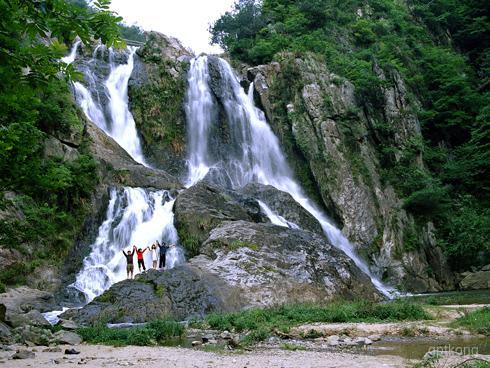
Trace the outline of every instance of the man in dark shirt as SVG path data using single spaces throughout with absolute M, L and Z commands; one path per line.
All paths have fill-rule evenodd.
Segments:
M 158 240 L 156 241 L 157 245 L 159 248 L 160 257 L 159 258 L 159 267 L 160 269 L 164 269 L 165 268 L 166 258 L 166 252 L 169 248 L 169 247 L 164 241 L 163 244 L 160 244 Z
M 133 262 L 134 250 L 132 253 L 129 249 L 127 252 L 127 254 L 124 250 L 122 251 L 126 258 L 127 264 L 127 278 L 133 278 L 133 273 L 134 267 Z

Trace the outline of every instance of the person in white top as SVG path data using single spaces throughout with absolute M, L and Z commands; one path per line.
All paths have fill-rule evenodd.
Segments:
M 158 255 L 157 251 L 157 247 L 155 243 L 151 245 L 152 262 L 152 266 L 155 270 L 157 267 Z

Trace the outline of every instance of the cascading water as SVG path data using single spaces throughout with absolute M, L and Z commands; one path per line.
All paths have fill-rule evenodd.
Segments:
M 300 229 L 300 227 L 296 224 L 287 220 L 283 217 L 275 213 L 263 202 L 259 200 L 258 201 L 258 202 L 262 210 L 269 219 L 270 220 L 272 224 L 279 226 L 286 227 L 294 229 Z
M 279 142 L 267 123 L 263 113 L 253 103 L 253 85 L 251 85 L 248 95 L 244 92 L 230 66 L 225 60 L 216 58 L 212 60 L 206 56 L 201 56 L 192 61 L 188 79 L 189 83 L 189 91 L 187 97 L 187 111 L 189 138 L 188 185 L 192 185 L 203 178 L 212 168 L 219 168 L 233 188 L 239 188 L 250 182 L 256 182 L 274 187 L 290 194 L 296 201 L 316 218 L 332 244 L 349 256 L 362 271 L 368 275 L 378 290 L 388 297 L 393 291 L 372 275 L 367 265 L 355 252 L 351 243 L 310 200 L 296 181 L 283 153 L 280 148 Z M 207 149 L 211 138 L 208 133 L 212 124 L 211 117 L 217 114 L 210 105 L 213 101 L 209 70 L 210 61 L 219 69 L 220 86 L 218 99 L 224 108 L 229 124 L 230 136 L 237 149 L 225 156 L 213 157 Z M 276 216 L 275 221 L 282 222 Z
M 136 47 L 128 47 L 127 63 L 119 65 L 114 64 L 114 50 L 109 47 L 110 73 L 107 79 L 104 83 L 104 89 L 108 102 L 109 120 L 104 114 L 104 109 L 99 100 L 95 100 L 90 90 L 83 84 L 79 82 L 74 82 L 75 93 L 77 102 L 89 119 L 110 136 L 123 148 L 128 152 L 135 161 L 147 166 L 143 154 L 134 119 L 128 107 L 128 84 L 134 65 L 134 55 L 137 49 Z M 84 72 L 86 79 L 91 85 L 92 90 L 95 94 L 95 87 L 93 71 L 89 68 L 85 68 Z M 97 65 L 97 48 L 90 63 Z
M 177 232 L 173 224 L 174 215 L 172 211 L 174 201 L 167 191 L 158 191 L 152 192 L 139 188 L 125 188 L 121 190 L 112 189 L 109 203 L 105 220 L 100 227 L 96 241 L 92 244 L 90 255 L 84 259 L 83 266 L 72 286 L 84 293 L 88 302 L 105 291 L 113 284 L 126 278 L 125 258 L 121 250 L 130 250 L 133 245 L 144 248 L 157 240 L 172 244 L 177 244 L 178 240 Z M 183 262 L 183 254 L 179 247 L 172 247 L 167 255 L 167 267 L 172 268 L 177 264 Z M 151 268 L 151 254 L 147 251 L 144 256 L 146 266 Z M 135 273 L 139 272 L 135 266 Z
M 97 238 L 91 246 L 91 253 L 83 260 L 83 266 L 77 275 L 75 281 L 71 286 L 83 293 L 87 303 L 104 292 L 114 283 L 123 280 L 126 276 L 126 262 L 122 251 L 135 245 L 139 248 L 145 248 L 157 241 L 178 245 L 178 236 L 174 224 L 173 204 L 174 200 L 166 190 L 152 191 L 139 188 L 126 188 L 120 189 L 112 188 L 105 220 L 99 228 Z M 134 120 L 128 108 L 128 82 L 133 69 L 136 48 L 130 46 L 127 51 L 127 63 L 119 65 L 115 63 L 114 50 L 99 46 L 94 50 L 92 59 L 84 67 L 79 66 L 84 74 L 87 87 L 79 82 L 73 83 L 77 102 L 88 118 L 111 137 L 132 156 L 134 160 L 146 166 Z M 94 71 L 100 61 L 98 57 L 105 51 L 109 52 L 110 72 L 103 84 L 103 92 L 100 88 L 101 81 Z M 176 246 L 169 249 L 166 256 L 166 267 L 171 268 L 185 261 L 182 248 Z M 76 42 L 68 56 L 62 60 L 67 63 L 75 62 L 79 42 Z M 147 251 L 144 256 L 147 268 L 151 268 L 151 254 Z

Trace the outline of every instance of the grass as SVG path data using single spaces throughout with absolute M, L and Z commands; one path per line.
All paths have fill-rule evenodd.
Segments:
M 164 345 L 167 341 L 178 338 L 182 338 L 185 330 L 183 326 L 176 322 L 171 320 L 161 320 L 148 323 L 145 327 L 123 328 L 112 329 L 105 326 L 98 326 L 82 328 L 77 331 L 84 341 L 89 343 L 118 346 L 134 345 L 138 346 L 159 345 Z
M 453 322 L 453 327 L 464 327 L 470 330 L 470 331 L 485 335 L 490 337 L 490 307 L 485 307 L 469 313 Z
M 338 302 L 325 305 L 290 305 L 280 306 L 263 309 L 253 309 L 227 314 L 209 314 L 204 321 L 193 323 L 199 327 L 208 327 L 214 329 L 241 332 L 248 332 L 243 343 L 248 344 L 264 340 L 277 331 L 288 333 L 291 327 L 306 323 L 321 322 L 380 322 L 414 320 L 432 319 L 430 315 L 418 304 L 404 300 L 398 300 L 387 303 L 353 302 Z

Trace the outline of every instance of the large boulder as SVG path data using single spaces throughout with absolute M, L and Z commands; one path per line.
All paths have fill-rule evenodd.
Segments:
M 308 231 L 281 227 L 270 224 L 254 223 L 242 221 L 226 222 L 211 231 L 210 237 L 203 245 L 202 251 L 207 257 L 196 257 L 191 263 L 219 277 L 232 287 L 240 289 L 248 306 L 261 306 L 297 302 L 323 302 L 337 297 L 350 298 L 362 297 L 370 300 L 379 298 L 379 294 L 370 281 L 344 253 L 336 249 L 321 236 Z
M 239 194 L 233 191 L 223 189 L 201 182 L 179 194 L 174 205 L 175 219 L 175 224 L 182 242 L 191 257 L 198 254 L 200 245 L 208 238 L 210 231 L 224 221 L 228 221 L 241 220 L 254 222 L 265 221 L 264 215 L 261 212 L 258 202 L 250 197 Z
M 48 292 L 38 290 L 23 286 L 24 287 L 13 288 L 9 289 L 6 293 L 0 294 L 0 304 L 4 305 L 5 309 L 5 314 L 4 321 L 11 326 L 16 327 L 30 325 L 45 328 L 50 326 L 48 321 L 42 316 L 41 312 L 46 312 L 55 309 L 55 300 L 53 294 Z
M 460 288 L 464 290 L 490 289 L 490 270 L 486 271 L 483 270 L 475 272 L 469 273 L 460 281 Z
M 8 321 L 10 315 L 14 313 L 17 314 L 21 314 L 26 313 L 32 310 L 36 310 L 42 312 L 46 312 L 54 309 L 55 305 L 55 300 L 52 293 L 30 288 L 25 286 L 9 289 L 6 293 L 0 294 L 0 303 L 6 306 L 6 320 Z
M 91 325 L 99 323 L 139 323 L 159 319 L 174 318 L 179 320 L 194 317 L 202 317 L 206 314 L 217 311 L 227 311 L 238 310 L 242 305 L 240 301 L 240 295 L 237 291 L 230 288 L 216 276 L 209 274 L 190 264 L 185 264 L 166 272 L 151 270 L 143 274 L 138 275 L 135 280 L 126 280 L 116 284 L 103 294 L 81 309 L 73 309 L 66 312 L 61 317 L 69 318 L 81 325 Z

